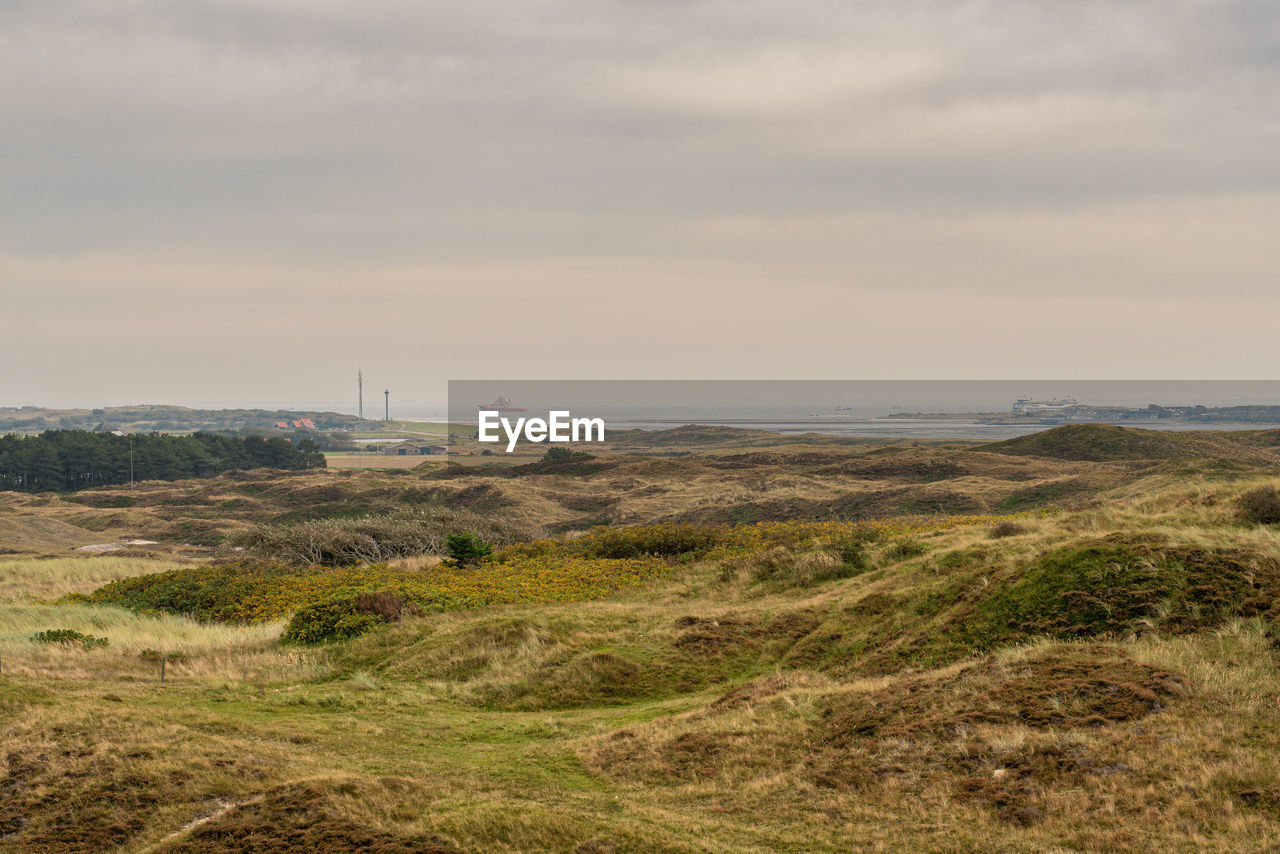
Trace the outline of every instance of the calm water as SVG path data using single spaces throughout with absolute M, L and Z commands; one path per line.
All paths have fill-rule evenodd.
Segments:
M 890 420 L 853 420 L 837 422 L 819 422 L 796 420 L 762 421 L 711 420 L 695 422 L 701 424 L 765 430 L 786 434 L 814 433 L 824 435 L 873 438 L 960 439 L 997 441 L 1051 429 L 1052 425 L 1021 425 L 987 424 L 969 420 L 923 420 L 894 419 Z M 1196 430 L 1229 430 L 1278 428 L 1280 424 L 1199 423 L 1191 424 L 1153 422 L 1129 425 L 1146 429 L 1175 431 Z M 610 429 L 666 429 L 688 423 L 680 420 L 632 422 L 621 420 L 607 422 Z

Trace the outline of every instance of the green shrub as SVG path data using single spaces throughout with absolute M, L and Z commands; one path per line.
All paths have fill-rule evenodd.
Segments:
M 305 580 L 303 570 L 277 564 L 241 564 L 185 568 L 125 578 L 107 584 L 90 595 L 89 600 L 95 603 L 116 605 L 144 613 L 157 611 L 188 616 L 195 619 L 225 622 L 254 622 L 279 616 L 270 594 L 297 586 Z
M 1015 536 L 1026 532 L 1026 528 L 1018 523 L 1010 521 L 1003 521 L 992 527 L 989 532 L 990 539 L 999 539 L 1011 536 Z
M 445 553 L 446 538 L 452 533 L 468 533 L 493 543 L 504 545 L 539 537 L 542 532 L 535 528 L 457 508 L 429 507 L 380 515 L 367 515 L 354 518 L 316 520 L 259 527 L 232 537 L 232 542 L 256 557 L 300 566 L 319 565 L 340 566 L 384 562 L 402 557 Z
M 797 553 L 784 546 L 777 546 L 744 559 L 753 580 L 788 587 L 807 587 L 840 578 L 847 578 L 858 574 L 866 568 L 865 560 L 860 552 L 854 556 L 856 562 L 847 562 L 836 552 L 824 549 L 814 549 Z
M 831 543 L 831 547 L 839 557 L 843 564 L 854 569 L 863 570 L 868 566 L 865 547 L 861 539 L 853 537 L 839 539 Z
M 230 623 L 256 623 L 283 618 L 309 605 L 338 597 L 387 591 L 425 611 L 449 611 L 477 608 L 499 602 L 568 601 L 584 601 L 610 595 L 620 588 L 643 584 L 670 571 L 668 565 L 656 559 L 604 560 L 557 554 L 542 554 L 530 557 L 514 555 L 464 568 L 441 565 L 426 571 L 378 564 L 335 568 L 291 566 L 245 562 L 212 566 L 195 566 L 122 579 L 107 584 L 80 601 L 118 606 L 142 613 L 177 613 L 194 619 Z
M 660 524 L 616 529 L 599 527 L 571 543 L 573 552 L 593 557 L 622 559 L 649 556 L 669 558 L 702 554 L 719 544 L 723 533 L 720 528 L 688 524 Z
M 1256 617 L 1270 612 L 1280 592 L 1280 566 L 1243 551 L 1226 549 L 1214 550 L 1111 537 L 1085 546 L 1061 548 L 1045 553 L 1014 578 L 1000 584 L 976 604 L 959 629 L 979 648 L 988 649 L 999 643 L 1040 635 L 1068 638 L 1139 633 L 1152 629 L 1176 634 L 1201 630 L 1233 617 Z
M 593 458 L 591 454 L 582 451 L 578 451 L 563 447 L 550 447 L 541 459 L 542 462 L 563 462 L 583 460 L 588 460 Z
M 49 644 L 58 644 L 66 646 L 77 645 L 84 649 L 102 648 L 108 646 L 108 638 L 91 636 L 72 629 L 51 629 L 39 632 L 32 636 L 31 640 L 36 643 Z
M 333 598 L 306 606 L 294 614 L 287 625 L 281 640 L 287 643 L 310 644 L 344 640 L 356 637 L 387 623 L 398 620 L 404 609 L 403 600 L 393 594 L 384 592 L 358 594 Z
M 1251 490 L 1240 496 L 1236 503 L 1240 516 L 1244 521 L 1255 524 L 1280 524 L 1280 495 L 1275 486 L 1267 486 Z
M 892 560 L 896 561 L 908 559 L 922 555 L 928 551 L 928 547 L 915 538 L 907 537 L 896 541 L 886 550 L 885 555 Z
M 459 566 L 468 566 L 479 562 L 493 552 L 493 546 L 473 534 L 467 533 L 449 535 L 446 540 L 445 547 L 449 559 Z

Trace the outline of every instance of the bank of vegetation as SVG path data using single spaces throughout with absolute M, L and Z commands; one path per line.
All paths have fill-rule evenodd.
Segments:
M 32 437 L 13 434 L 0 436 L 0 490 L 31 492 L 74 490 L 146 480 L 174 480 L 209 477 L 228 471 L 262 468 L 297 470 L 325 467 L 325 458 L 314 444 L 304 440 L 294 444 L 284 439 L 253 436 L 233 437 L 202 433 L 189 435 L 143 434 L 127 436 L 78 430 L 53 430 Z

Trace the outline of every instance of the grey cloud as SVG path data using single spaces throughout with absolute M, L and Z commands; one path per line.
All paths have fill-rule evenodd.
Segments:
M 1075 276 L 1082 290 L 1140 302 L 1158 288 L 1180 299 L 1207 288 L 1259 306 L 1280 268 L 1256 236 L 1280 229 L 1280 16 L 1263 0 L 1136 2 L 1033 0 L 994 2 L 777 0 L 532 0 L 520 3 L 153 0 L 10 2 L 0 6 L 0 273 L 12 288 L 90 288 L 102 257 L 131 259 L 112 281 L 145 280 L 171 263 L 191 273 L 172 285 L 207 299 L 217 292 L 218 270 L 273 270 L 248 279 L 293 295 L 326 286 L 335 292 L 390 270 L 483 271 L 487 289 L 513 299 L 527 265 L 552 264 L 574 280 L 569 292 L 640 286 L 645 277 L 613 279 L 620 266 L 728 299 L 748 267 L 757 306 L 737 308 L 735 330 L 762 334 L 786 298 L 822 305 L 869 290 L 1056 298 Z M 425 271 L 420 295 L 395 297 L 438 307 L 455 298 L 445 279 Z M 58 304 L 22 298 L 9 309 L 56 319 Z M 182 300 L 155 301 L 156 321 L 178 316 Z M 712 323 L 721 353 L 737 353 L 720 324 Z M 350 274 L 317 287 L 316 273 L 328 269 Z M 218 330 L 235 326 L 228 313 L 208 315 Z M 82 269 L 54 276 L 49 259 Z M 317 313 L 305 322 L 312 335 L 326 323 Z

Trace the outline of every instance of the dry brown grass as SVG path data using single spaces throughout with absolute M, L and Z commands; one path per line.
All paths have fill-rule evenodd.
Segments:
M 97 679 L 109 684 L 114 681 L 158 678 L 158 663 L 142 653 L 148 650 L 181 657 L 167 664 L 169 678 L 223 678 L 228 679 L 299 678 L 324 672 L 311 653 L 277 646 L 284 621 L 245 627 L 200 623 L 174 615 L 144 616 L 123 609 L 99 606 L 26 604 L 0 607 L 0 650 L 5 674 L 35 678 Z M 70 629 L 109 640 L 106 647 L 88 650 L 78 647 L 33 642 L 32 635 L 48 629 Z
M 379 454 L 338 453 L 325 453 L 328 468 L 337 469 L 405 470 L 412 469 L 431 462 L 422 456 L 398 456 Z M 435 464 L 441 466 L 445 463 L 441 460 Z
M 100 535 L 59 519 L 44 515 L 40 508 L 47 505 L 33 505 L 25 495 L 17 493 L 0 493 L 0 500 L 4 500 L 5 510 L 15 504 L 29 508 L 26 512 L 0 515 L 0 553 L 42 553 L 52 551 L 62 551 L 103 541 Z
M 17 559 L 0 559 L 0 602 L 49 601 L 71 593 L 88 593 L 116 579 L 164 571 L 189 564 L 184 561 L 177 561 L 160 557 L 121 557 L 108 555 Z
M 803 440 L 758 433 L 745 448 L 740 437 L 713 444 L 668 442 L 661 434 L 635 438 L 583 464 L 545 466 L 529 458 L 523 467 L 441 469 L 435 462 L 412 470 L 335 469 L 305 472 L 248 472 L 190 481 L 141 483 L 134 488 L 106 487 L 69 495 L 0 494 L 0 530 L 20 519 L 27 533 L 0 538 L 24 553 L 57 553 L 71 546 L 134 537 L 159 540 L 169 548 L 216 553 L 231 535 L 257 524 L 364 515 L 442 503 L 502 517 L 520 525 L 570 531 L 601 524 L 635 524 L 666 520 L 719 523 L 793 518 L 850 519 L 888 515 L 1021 510 L 1047 503 L 1076 504 L 1092 499 L 1097 489 L 1140 477 L 1143 467 L 1130 463 L 1085 463 L 1019 458 L 946 446 Z
M 1272 617 L 1256 616 L 1248 595 L 1191 614 L 1178 636 L 1155 630 L 1161 620 L 1074 642 L 1027 636 L 979 655 L 938 645 L 965 625 L 961 608 L 1018 579 L 1045 554 L 1097 541 L 1136 543 L 1191 560 L 1207 555 L 1247 558 L 1220 562 L 1231 584 L 1280 559 L 1280 534 L 1235 519 L 1235 497 L 1275 478 L 1261 469 L 1223 473 L 1198 462 L 1133 466 L 1051 463 L 967 451 L 966 473 L 947 488 L 996 504 L 1028 486 L 1080 477 L 1108 479 L 1108 500 L 1024 522 L 1025 532 L 993 540 L 984 526 L 919 534 L 918 549 L 903 549 L 892 539 L 867 546 L 865 572 L 795 585 L 760 580 L 747 561 L 730 574 L 711 562 L 687 565 L 669 581 L 604 601 L 420 616 L 343 646 L 296 654 L 275 646 L 271 627 L 228 629 L 99 609 L 11 601 L 0 613 L 0 847 L 15 851 L 226 851 L 293 844 L 315 850 L 558 852 L 979 851 L 1231 851 L 1280 849 L 1280 681 Z M 606 512 L 643 514 L 732 509 L 740 497 L 765 495 L 791 503 L 886 492 L 880 478 L 896 478 L 893 495 L 921 495 L 948 452 L 928 448 L 866 456 L 863 449 L 815 447 L 762 461 L 633 460 L 579 479 L 485 475 L 441 481 L 375 473 L 254 481 L 261 502 L 348 501 L 330 488 L 358 478 L 362 489 L 438 488 L 474 503 L 514 500 L 515 512 L 578 520 L 593 488 L 615 501 Z M 42 576 L 35 563 L 10 588 L 15 599 L 82 583 L 79 570 L 112 566 L 94 558 Z M 112 639 L 106 651 L 36 647 L 29 633 L 63 625 Z M 135 647 L 186 651 L 162 687 Z M 832 561 L 802 547 L 775 562 L 809 573 Z M 894 657 L 935 649 L 946 666 Z M 158 499 L 145 514 L 187 513 Z M 716 504 L 714 478 L 732 482 Z M 116 510 L 79 506 L 91 519 Z

